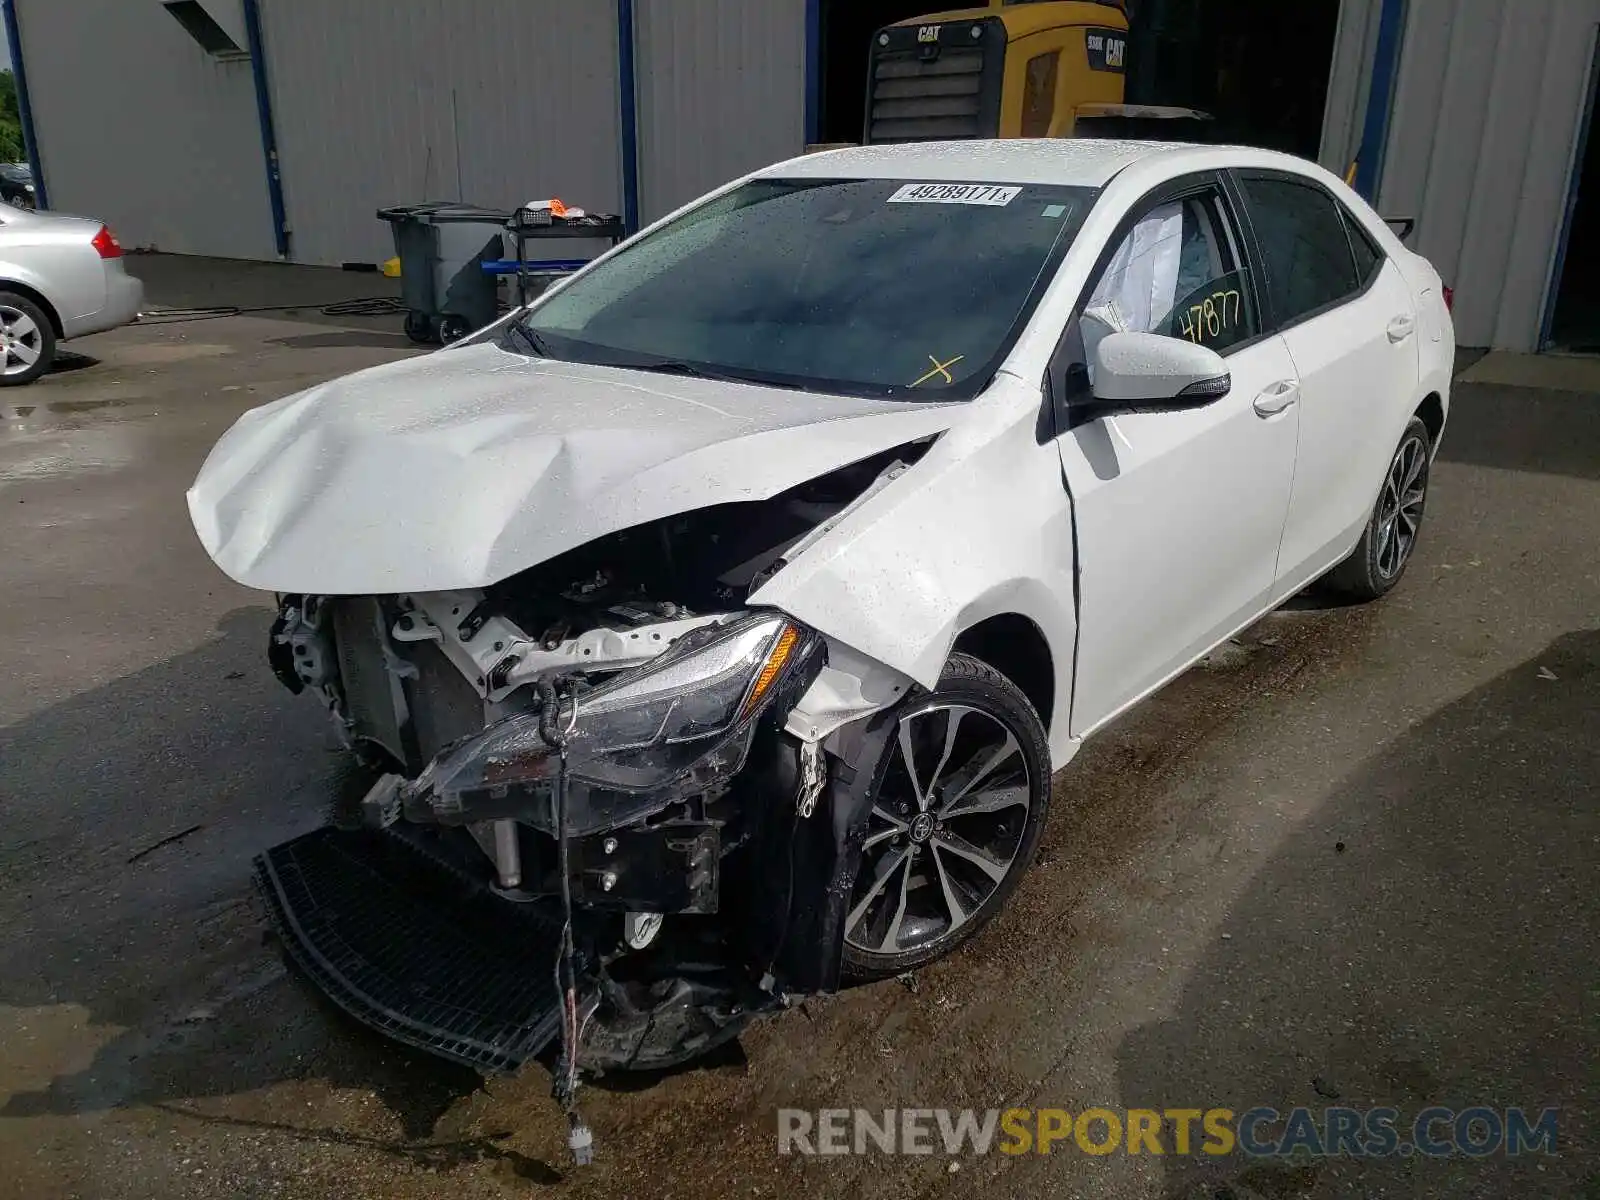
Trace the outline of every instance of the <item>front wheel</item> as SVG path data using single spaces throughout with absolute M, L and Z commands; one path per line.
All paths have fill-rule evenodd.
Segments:
M 861 981 L 894 975 L 942 957 L 979 930 L 1005 904 L 1032 858 L 1047 814 L 1050 791 L 1049 753 L 1044 726 L 1025 695 L 1008 679 L 978 659 L 957 653 L 949 660 L 934 692 L 907 703 L 881 765 L 863 847 L 862 863 L 845 922 L 844 973 Z
M 1353 553 L 1325 576 L 1327 588 L 1357 601 L 1377 599 L 1395 586 L 1406 568 L 1414 549 L 1425 510 L 1430 472 L 1431 447 L 1427 426 L 1418 418 L 1412 417 L 1394 453 L 1369 521 Z

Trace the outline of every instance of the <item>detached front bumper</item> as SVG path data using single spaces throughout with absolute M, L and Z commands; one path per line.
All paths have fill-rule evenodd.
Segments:
M 256 860 L 256 881 L 290 957 L 341 1009 L 379 1033 L 487 1074 L 515 1071 L 550 1046 L 560 1029 L 560 1006 L 553 978 L 562 924 L 560 904 L 550 899 L 514 904 L 491 892 L 433 831 L 399 829 L 349 832 L 326 828 L 277 846 Z M 757 987 L 737 964 L 714 965 L 718 943 L 699 929 L 652 946 L 631 972 L 602 969 L 582 975 L 578 1003 L 585 1032 L 578 1061 L 582 1070 L 667 1069 L 696 1058 L 739 1033 L 754 1018 L 782 1001 Z M 590 938 L 586 961 L 599 963 Z
M 334 1002 L 360 1021 L 397 1040 L 486 1072 L 514 1071 L 556 1036 L 560 1017 L 552 970 L 560 942 L 560 916 L 554 904 L 509 905 L 426 843 L 396 831 L 346 831 L 324 828 L 273 848 L 256 860 L 256 879 L 289 955 Z

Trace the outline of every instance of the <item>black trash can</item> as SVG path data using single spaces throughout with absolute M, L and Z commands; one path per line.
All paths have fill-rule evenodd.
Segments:
M 402 300 L 408 311 L 404 330 L 413 341 L 450 343 L 492 322 L 497 317 L 497 279 L 482 269 L 483 261 L 503 258 L 505 225 L 511 213 L 458 202 L 433 202 L 384 208 L 376 216 L 390 223 L 401 268 Z

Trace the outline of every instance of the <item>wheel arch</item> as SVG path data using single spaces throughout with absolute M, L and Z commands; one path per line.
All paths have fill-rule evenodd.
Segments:
M 61 318 L 55 307 L 39 289 L 28 283 L 9 277 L 0 277 L 0 291 L 8 291 L 26 297 L 41 309 L 49 319 L 55 338 L 62 341 L 64 336 Z
M 1430 450 L 1436 449 L 1439 444 L 1445 424 L 1446 415 L 1441 394 L 1435 390 L 1426 395 L 1413 414 L 1422 420 L 1429 434 Z
M 958 633 L 950 653 L 964 653 L 982 661 L 1006 677 L 1024 693 L 1047 730 L 1051 727 L 1055 715 L 1056 693 L 1055 658 L 1048 640 L 1039 625 L 1031 618 L 1015 612 L 1001 612 L 976 623 Z

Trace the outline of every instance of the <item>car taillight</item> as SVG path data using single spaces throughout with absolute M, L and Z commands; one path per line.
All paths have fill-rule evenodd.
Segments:
M 123 254 L 123 249 L 109 226 L 103 225 L 92 240 L 91 244 L 102 259 L 109 259 L 120 258 Z
M 1446 286 L 1442 286 L 1442 295 L 1447 311 L 1453 313 L 1453 288 Z

